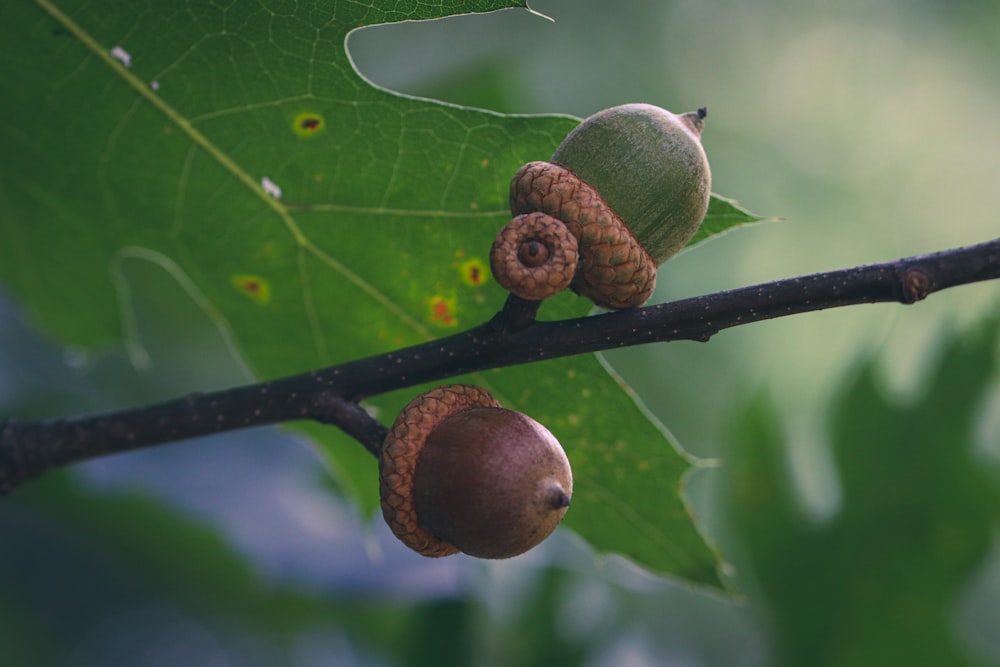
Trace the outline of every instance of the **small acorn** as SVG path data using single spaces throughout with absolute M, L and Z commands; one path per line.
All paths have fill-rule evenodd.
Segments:
M 563 223 L 578 240 L 580 258 L 569 287 L 605 308 L 616 309 L 641 306 L 654 291 L 656 267 L 684 247 L 697 231 L 707 211 L 711 185 L 710 168 L 700 140 L 706 109 L 678 115 L 649 104 L 628 104 L 604 110 L 584 120 L 556 149 L 550 162 L 526 163 L 512 179 L 510 202 L 515 218 L 538 211 Z M 517 271 L 512 271 L 511 251 L 500 246 L 498 238 L 491 253 L 491 267 L 498 282 L 519 297 L 538 300 L 550 296 L 523 284 Z M 536 277 L 543 269 L 534 266 L 534 283 L 545 282 Z M 538 233 L 524 241 L 539 243 Z
M 554 531 L 568 508 L 572 494 L 572 473 L 565 452 L 552 434 L 540 424 L 524 414 L 503 408 L 486 390 L 470 385 L 446 385 L 417 396 L 401 411 L 383 445 L 380 461 L 380 496 L 384 518 L 397 537 L 409 547 L 426 556 L 437 557 L 463 552 L 474 557 L 496 559 L 513 557 L 532 548 Z

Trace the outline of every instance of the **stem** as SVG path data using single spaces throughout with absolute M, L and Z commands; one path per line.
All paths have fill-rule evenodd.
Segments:
M 500 332 L 509 333 L 522 330 L 534 324 L 537 312 L 541 305 L 541 301 L 527 300 L 510 293 L 502 309 L 490 322 L 490 326 Z
M 205 394 L 197 394 L 152 405 L 78 417 L 31 422 L 0 421 L 0 494 L 13 490 L 20 482 L 52 468 L 98 456 L 250 426 L 308 419 L 335 425 L 360 442 L 377 457 L 386 430 L 361 408 L 358 401 L 389 391 L 478 371 L 628 346 L 685 339 L 704 341 L 723 329 L 774 318 L 854 304 L 884 302 L 914 303 L 937 291 L 959 285 L 1000 278 L 1000 238 L 983 244 L 889 262 L 804 276 L 647 307 L 556 322 L 538 322 L 534 319 L 539 303 L 510 297 L 495 318 L 465 332 L 400 350 L 286 378 Z

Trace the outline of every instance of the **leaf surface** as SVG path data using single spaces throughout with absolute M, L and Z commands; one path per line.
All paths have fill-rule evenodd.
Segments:
M 979 665 L 956 638 L 953 611 L 963 592 L 973 588 L 975 570 L 981 567 L 995 541 L 1000 493 L 994 460 L 976 440 L 990 396 L 996 395 L 1000 327 L 995 317 L 947 342 L 922 392 L 910 401 L 888 396 L 879 381 L 877 365 L 869 359 L 837 394 L 831 419 L 832 452 L 843 496 L 837 513 L 823 521 L 806 515 L 788 471 L 784 448 L 802 445 L 784 443 L 773 407 L 761 400 L 742 422 L 727 469 L 726 487 L 733 529 L 746 541 L 751 571 L 768 603 L 777 652 L 775 665 L 846 665 L 871 666 L 895 664 Z
M 402 96 L 371 86 L 354 69 L 345 48 L 346 35 L 360 26 L 525 5 L 514 1 L 362 2 L 156 3 L 35 0 L 10 6 L 1 30 L 4 55 L 0 64 L 0 149 L 7 158 L 0 173 L 0 276 L 42 327 L 66 343 L 93 349 L 124 342 L 137 365 L 143 364 L 142 343 L 131 326 L 134 298 L 125 265 L 143 261 L 169 274 L 216 325 L 258 378 L 269 379 L 366 356 L 449 334 L 484 321 L 501 307 L 506 293 L 489 277 L 487 254 L 492 238 L 509 217 L 506 206 L 509 177 L 525 161 L 545 158 L 578 121 L 561 116 L 507 116 Z M 700 538 L 678 489 L 689 460 L 594 355 L 498 371 L 471 378 L 495 391 L 501 401 L 546 423 L 566 446 L 580 483 L 567 523 L 599 549 L 618 551 L 653 569 L 715 584 L 716 557 Z M 329 458 L 339 483 L 370 510 L 377 502 L 375 467 L 366 453 L 329 426 L 303 425 Z M 732 205 L 715 199 L 700 240 L 755 218 Z M 589 306 L 569 294 L 544 305 L 545 318 L 582 317 Z M 372 400 L 388 423 L 413 389 Z

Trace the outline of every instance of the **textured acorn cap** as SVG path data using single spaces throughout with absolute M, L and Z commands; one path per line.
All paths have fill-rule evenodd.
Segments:
M 579 262 L 570 286 L 575 292 L 592 300 L 596 305 L 610 309 L 620 309 L 640 306 L 647 301 L 655 288 L 656 276 L 656 262 L 595 188 L 581 179 L 566 167 L 549 162 L 530 162 L 521 167 L 511 181 L 510 204 L 512 213 L 516 216 L 530 212 L 541 212 L 559 220 L 578 241 Z M 504 285 L 503 276 L 497 276 L 498 283 Z
M 529 300 L 540 300 L 551 297 L 569 285 L 573 279 L 579 259 L 577 237 L 563 224 L 555 222 L 543 212 L 536 211 L 517 215 L 497 234 L 490 252 L 490 265 L 492 274 L 498 283 L 519 297 Z
M 587 118 L 567 136 L 553 154 L 551 161 L 565 167 L 598 190 L 603 198 L 621 218 L 659 265 L 685 246 L 700 226 L 708 207 L 711 185 L 710 167 L 700 140 L 704 111 L 676 114 L 649 104 L 628 104 L 607 109 Z

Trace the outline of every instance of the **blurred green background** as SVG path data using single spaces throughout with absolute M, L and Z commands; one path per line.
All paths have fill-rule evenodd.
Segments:
M 34 483 L 0 506 L 0 649 L 12 665 L 884 665 L 889 664 L 1000 665 L 1000 552 L 995 541 L 1000 467 L 1000 389 L 997 323 L 1000 287 L 990 283 L 951 289 L 913 307 L 875 305 L 810 314 L 721 332 L 709 344 L 673 343 L 613 353 L 606 357 L 690 452 L 724 462 L 689 478 L 688 493 L 706 531 L 723 551 L 736 595 L 727 596 L 652 577 L 616 557 L 597 556 L 567 530 L 525 557 L 498 563 L 416 560 L 376 521 L 330 499 L 319 458 L 302 442 L 269 428 L 97 461 Z M 706 145 L 716 192 L 781 221 L 733 232 L 662 266 L 656 300 L 663 301 L 801 274 L 929 252 L 994 238 L 1000 228 L 990 197 L 1000 179 L 1000 6 L 991 0 L 880 2 L 539 2 L 532 5 L 554 23 L 522 10 L 363 29 L 348 41 L 356 65 L 376 86 L 502 112 L 587 114 L 622 102 L 647 101 L 679 112 L 707 105 Z M 22 415 L 72 413 L 232 384 L 248 375 L 181 291 L 158 275 L 133 275 L 136 292 L 178 304 L 174 310 L 136 307 L 138 333 L 150 356 L 149 368 L 136 372 L 121 349 L 90 357 L 48 341 L 19 316 L 16 304 L 0 300 L 0 412 Z

